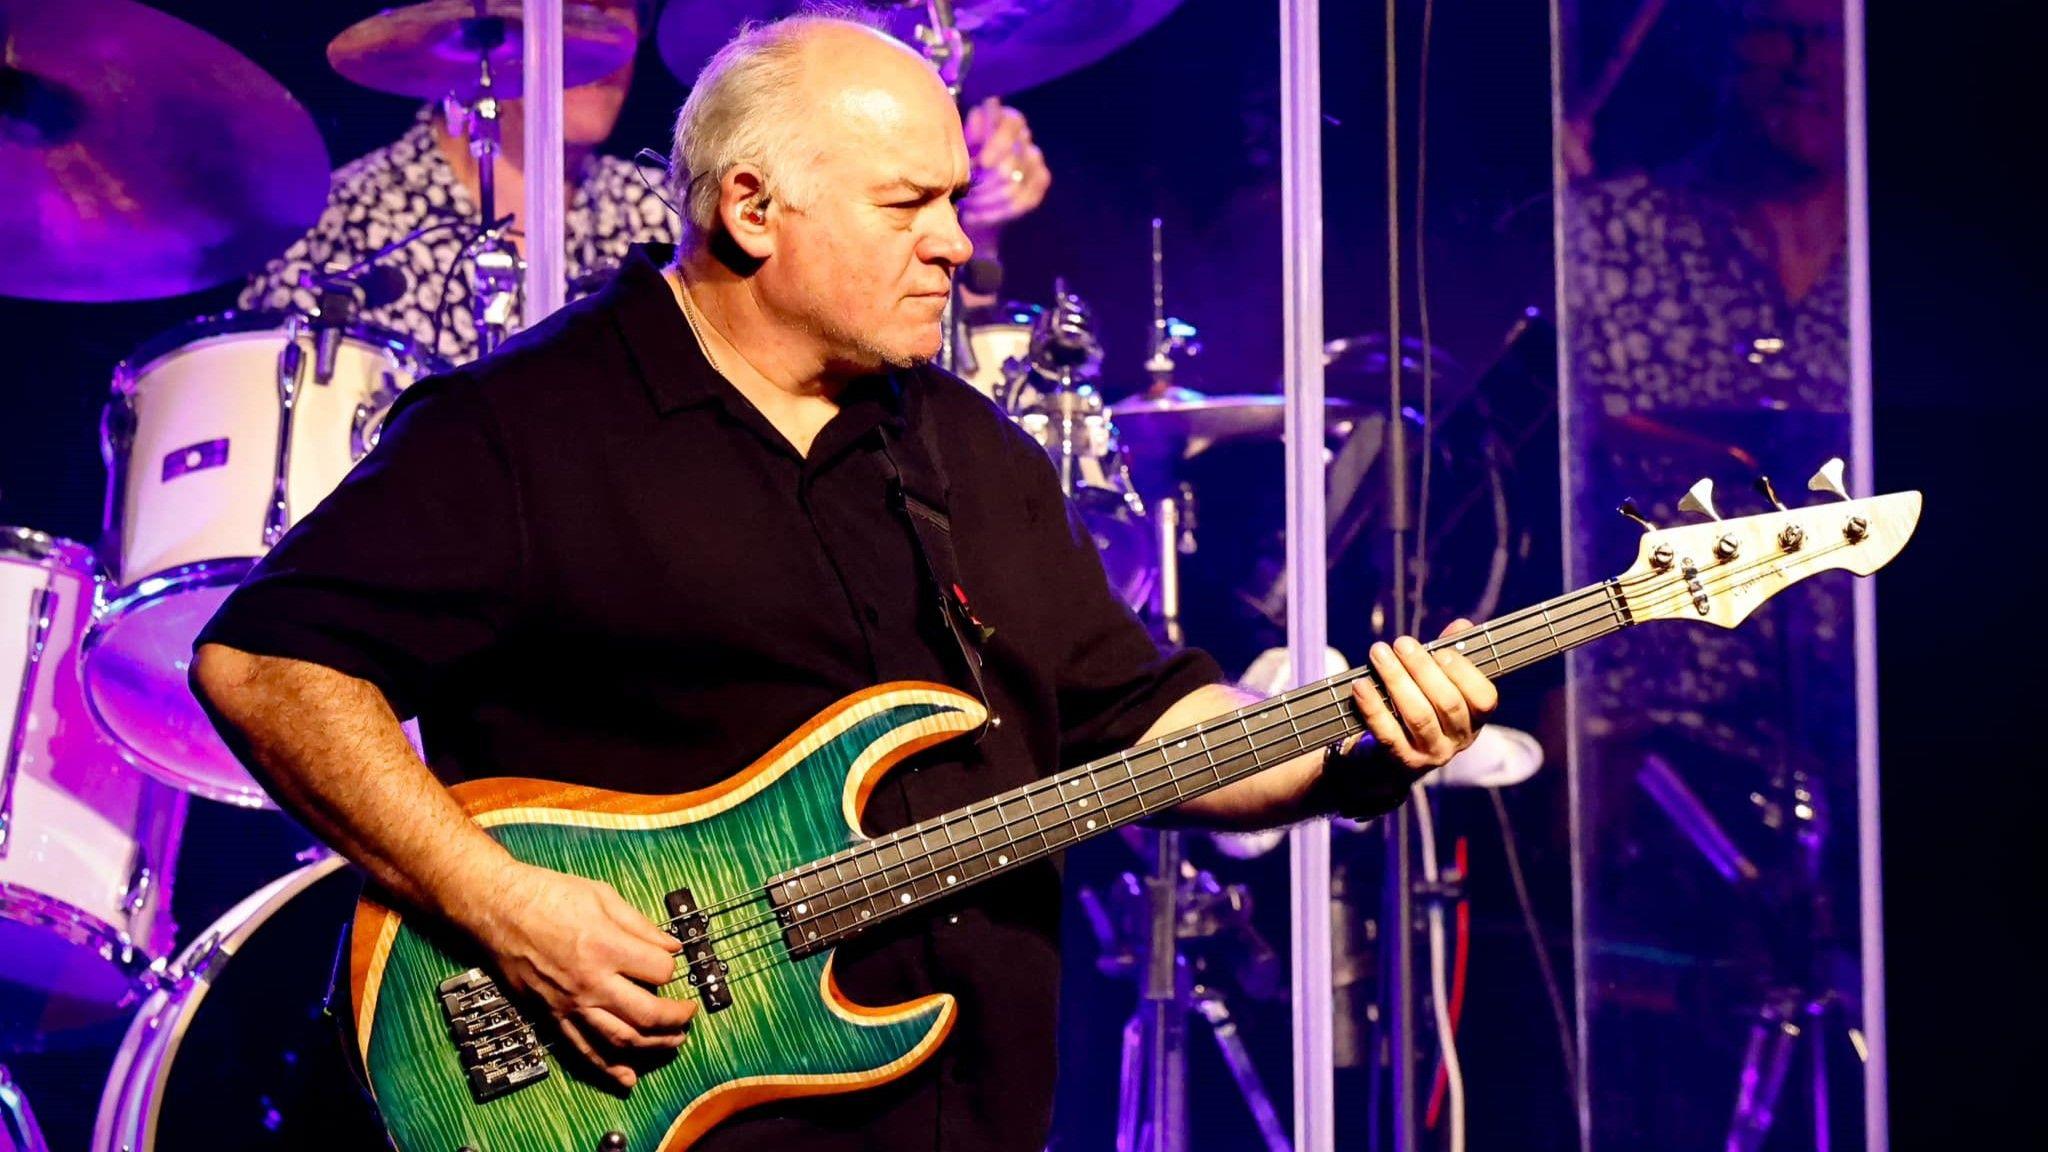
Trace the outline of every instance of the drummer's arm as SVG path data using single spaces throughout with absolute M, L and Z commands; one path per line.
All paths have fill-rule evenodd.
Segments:
M 1353 697 L 1370 733 L 1359 755 L 1328 756 L 1321 750 L 1297 757 L 1178 806 L 1174 815 L 1186 822 L 1239 829 L 1269 827 L 1336 812 L 1361 819 L 1397 807 L 1412 782 L 1469 746 L 1480 723 L 1499 701 L 1493 685 L 1463 656 L 1447 648 L 1431 653 L 1413 638 L 1403 637 L 1391 644 L 1375 643 L 1370 657 L 1394 710 L 1362 679 L 1354 685 Z M 1258 702 L 1259 697 L 1240 688 L 1218 684 L 1201 687 L 1178 700 L 1149 728 L 1141 742 L 1150 741 Z M 1446 632 L 1470 627 L 1469 622 L 1457 621 Z
M 1053 180 L 1042 151 L 1032 142 L 1029 126 L 1021 113 L 990 98 L 970 109 L 964 121 L 967 147 L 974 158 L 973 186 L 958 206 L 960 223 L 974 245 L 976 259 L 999 260 L 999 242 L 1003 227 L 1035 210 L 1044 199 Z M 962 289 L 961 302 L 970 309 L 995 304 L 996 297 Z

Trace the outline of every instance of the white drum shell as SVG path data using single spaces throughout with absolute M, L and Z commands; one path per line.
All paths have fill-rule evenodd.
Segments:
M 102 1093 L 92 1145 L 93 1152 L 147 1152 L 156 1146 L 157 1119 L 163 1104 L 165 1086 L 183 1038 L 222 967 L 231 961 L 241 945 L 286 903 L 347 863 L 341 856 L 329 855 L 275 880 L 242 900 L 196 937 L 170 967 L 166 977 L 137 1010 L 115 1058 Z
M 130 412 L 133 431 L 117 473 L 126 484 L 119 500 L 118 580 L 126 589 L 153 575 L 204 562 L 256 557 L 265 552 L 279 462 L 280 358 L 291 332 L 287 329 L 261 329 L 204 336 L 124 373 L 116 386 Z M 333 373 L 324 384 L 315 376 L 317 337 L 303 332 L 295 336 L 299 350 L 293 431 L 285 472 L 286 528 L 333 490 L 358 459 L 360 434 L 414 380 L 416 368 L 400 346 L 356 332 L 334 333 Z
M 83 653 L 85 693 L 94 718 L 131 764 L 193 794 L 248 807 L 270 806 L 270 800 L 223 743 L 186 685 L 187 666 L 198 631 L 274 539 L 329 495 L 374 441 L 384 416 L 401 391 L 441 364 L 413 353 L 405 339 L 366 326 L 315 333 L 300 319 L 251 314 L 198 322 L 167 336 L 118 371 L 104 431 L 110 477 L 108 537 L 120 586 L 93 627 Z M 286 424 L 282 377 L 293 381 L 288 442 L 280 443 Z M 323 345 L 332 367 L 321 373 Z
M 9 832 L 0 854 L 1 981 L 63 1003 L 37 1026 L 46 1031 L 93 1020 L 75 1013 L 99 1004 L 111 1012 L 134 1001 L 142 972 L 171 946 L 176 932 L 168 914 L 171 872 L 187 799 L 128 768 L 93 724 L 81 697 L 76 662 L 78 642 L 93 615 L 99 576 L 86 548 L 21 530 L 0 529 L 0 742 L 0 774 L 12 763 L 11 788 L 5 796 Z M 39 590 L 54 595 L 33 682 L 24 684 Z

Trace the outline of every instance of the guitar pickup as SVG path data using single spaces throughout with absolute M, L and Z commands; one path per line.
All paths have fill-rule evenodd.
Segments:
M 669 929 L 683 944 L 682 954 L 687 982 L 697 990 L 701 1004 L 706 1011 L 717 1012 L 732 1005 L 727 964 L 719 957 L 711 939 L 708 919 L 696 903 L 690 890 L 685 888 L 669 892 L 664 899 L 669 918 Z
M 543 1058 L 543 1049 L 532 1027 L 526 1023 L 492 978 L 474 967 L 442 982 L 437 989 L 442 1013 L 475 1102 L 480 1105 L 548 1077 L 549 1070 Z

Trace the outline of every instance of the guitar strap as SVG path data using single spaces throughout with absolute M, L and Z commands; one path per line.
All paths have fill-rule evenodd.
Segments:
M 940 616 L 954 642 L 988 718 L 973 735 L 977 743 L 1000 722 L 987 691 L 983 671 L 986 645 L 996 630 L 974 616 L 961 578 L 947 508 L 949 488 L 938 437 L 920 396 L 907 405 L 916 442 L 899 460 L 892 448 L 892 434 L 885 426 L 881 433 L 877 456 L 889 478 L 891 504 L 905 516 L 917 548 L 930 595 L 934 598 Z

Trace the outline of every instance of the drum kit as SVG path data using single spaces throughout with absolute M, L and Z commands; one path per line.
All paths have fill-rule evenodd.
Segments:
M 452 366 L 403 336 L 359 319 L 380 293 L 377 261 L 419 234 L 310 282 L 316 309 L 203 316 L 152 339 L 116 366 L 100 429 L 108 483 L 99 545 L 86 546 L 22 527 L 0 530 L 0 1055 L 33 1051 L 56 1038 L 131 1018 L 102 1101 L 94 1148 L 325 1145 L 339 1123 L 271 1078 L 331 1053 L 319 1016 L 325 985 L 278 991 L 242 957 L 302 951 L 273 970 L 327 970 L 302 952 L 332 935 L 351 898 L 338 858 L 320 856 L 260 889 L 180 948 L 169 897 L 190 799 L 261 809 L 272 803 L 219 738 L 185 683 L 195 635 L 252 565 L 371 449 L 391 404 L 414 382 Z M 263 70 L 211 35 L 131 0 L 0 1 L 0 296 L 106 303 L 189 294 L 256 271 L 318 217 L 328 189 L 329 158 L 308 112 Z M 1278 395 L 1205 395 L 1176 384 L 1176 372 L 1199 350 L 1196 329 L 1166 314 L 1160 224 L 1153 220 L 1153 330 L 1139 393 L 1113 405 L 1103 395 L 1104 351 L 1091 308 L 1060 282 L 1049 304 L 948 309 L 945 360 L 1047 450 L 1119 596 L 1171 640 L 1180 640 L 1177 564 L 1194 546 L 1194 493 L 1175 470 L 1220 443 L 1279 443 L 1284 410 Z M 363 19 L 330 42 L 327 56 L 340 74 L 377 91 L 460 102 L 483 184 L 478 220 L 463 221 L 478 331 L 487 349 L 517 323 L 520 261 L 490 189 L 500 101 L 519 95 L 518 0 L 426 0 Z M 957 94 L 1006 94 L 1094 62 L 1158 23 L 1179 0 L 1096 6 L 1053 0 L 941 3 L 901 6 L 886 19 L 935 61 Z M 686 79 L 742 20 L 777 16 L 794 4 L 719 0 L 667 6 L 655 36 L 665 62 Z M 599 7 L 564 5 L 564 74 L 570 86 L 606 76 L 632 57 L 631 30 Z M 0 1146 L 41 1147 L 24 1095 L 0 1066 L 0 1135 Z M 1339 397 L 1329 404 L 1329 443 L 1340 445 L 1362 409 Z M 250 1098 L 258 1081 L 266 1108 L 252 1119 L 210 1109 L 224 1095 Z M 278 1003 L 303 1006 L 305 1019 L 278 1020 Z

